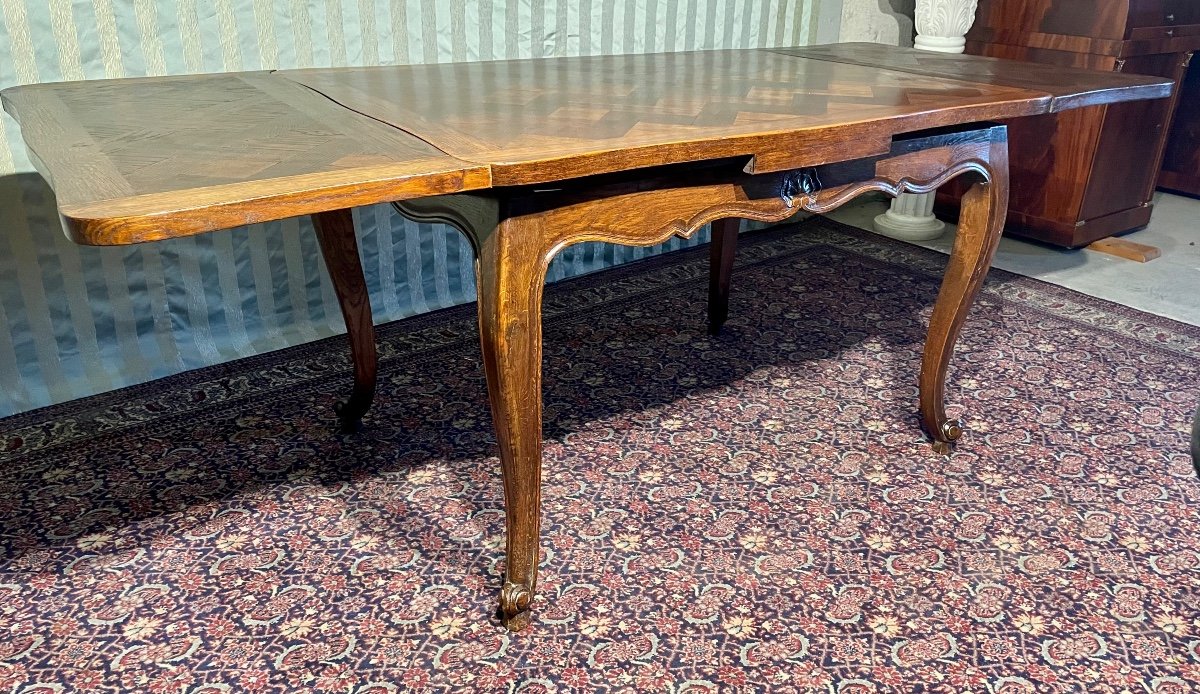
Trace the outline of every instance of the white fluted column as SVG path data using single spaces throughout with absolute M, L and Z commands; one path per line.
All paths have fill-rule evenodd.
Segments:
M 915 14 L 917 34 L 914 44 L 914 48 L 936 52 L 963 53 L 965 46 L 965 35 L 973 24 L 978 0 L 917 0 Z M 945 225 L 933 215 L 934 193 L 922 194 L 902 194 L 894 198 L 888 211 L 874 219 L 875 230 L 881 234 L 906 240 L 926 240 L 936 238 L 943 233 Z
M 884 214 L 877 216 L 874 223 L 876 231 L 888 236 L 905 240 L 925 240 L 938 237 L 943 233 L 945 224 L 933 216 L 934 194 L 908 194 L 900 195 L 893 199 L 890 207 Z

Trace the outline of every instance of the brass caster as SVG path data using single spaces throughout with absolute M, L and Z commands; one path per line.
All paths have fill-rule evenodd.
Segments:
M 501 615 L 502 622 L 509 631 L 518 632 L 528 627 L 531 622 L 532 613 L 529 608 L 532 600 L 532 593 L 525 585 L 510 582 L 506 582 L 501 591 L 500 599 Z
M 940 436 L 936 436 L 932 444 L 933 450 L 937 453 L 943 455 L 949 455 L 953 447 L 953 442 L 960 438 L 963 432 L 961 423 L 957 420 L 948 420 L 941 425 L 940 430 Z

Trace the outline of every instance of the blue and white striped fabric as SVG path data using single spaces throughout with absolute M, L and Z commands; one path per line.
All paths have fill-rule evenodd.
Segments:
M 49 81 L 318 66 L 365 65 L 808 44 L 817 36 L 818 0 L 133 0 L 0 0 L 0 86 Z M 133 384 L 185 370 L 280 348 L 345 331 L 307 218 L 292 219 L 128 248 L 90 248 L 73 245 L 62 235 L 51 192 L 27 160 L 16 123 L 5 115 L 0 133 L 0 416 Z M 384 322 L 474 299 L 471 247 L 447 227 L 406 222 L 385 205 L 354 210 L 376 322 Z M 551 281 L 706 240 L 703 235 L 648 250 L 592 244 L 569 248 L 550 268 Z

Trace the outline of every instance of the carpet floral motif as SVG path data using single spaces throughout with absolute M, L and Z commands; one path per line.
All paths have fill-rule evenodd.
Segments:
M 380 396 L 361 433 L 337 435 L 331 407 L 349 388 L 344 340 L 318 342 L 0 421 L 0 692 L 401 692 L 405 691 L 622 692 L 1132 692 L 1158 694 L 1195 691 L 1200 678 L 1200 489 L 1187 452 L 1189 420 L 1200 393 L 1200 331 L 996 270 L 967 323 L 950 375 L 948 401 L 967 428 L 953 457 L 935 455 L 916 427 L 916 377 L 924 331 L 945 257 L 816 220 L 747 238 L 739 252 L 730 323 L 715 339 L 704 332 L 705 251 L 685 252 L 552 287 L 546 297 L 544 555 L 534 625 L 518 635 L 504 632 L 493 613 L 503 567 L 503 504 L 471 306 L 382 327 Z

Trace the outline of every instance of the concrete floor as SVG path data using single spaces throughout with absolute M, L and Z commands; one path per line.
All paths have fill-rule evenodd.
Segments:
M 1086 249 L 1070 250 L 1004 237 L 999 247 L 994 266 L 1148 312 L 1200 326 L 1200 200 L 1158 192 L 1151 222 L 1145 229 L 1124 235 L 1125 239 L 1160 248 L 1162 256 L 1145 264 Z M 874 217 L 886 210 L 887 202 L 871 200 L 860 204 L 846 206 L 829 215 L 832 219 L 870 230 Z M 948 254 L 953 242 L 955 227 L 950 226 L 940 238 L 919 244 Z

